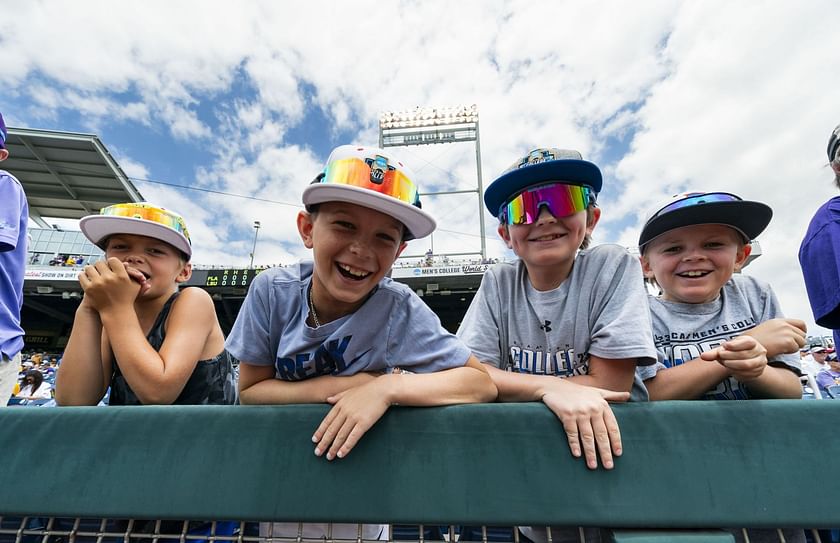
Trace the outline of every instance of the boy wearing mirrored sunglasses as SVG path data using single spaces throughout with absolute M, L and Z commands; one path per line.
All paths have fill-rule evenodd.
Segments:
M 746 263 L 752 249 L 750 242 L 766 228 L 772 216 L 772 208 L 760 202 L 746 201 L 733 194 L 721 192 L 697 192 L 678 195 L 658 206 L 645 223 L 639 239 L 639 247 L 644 275 L 661 289 L 661 295 L 649 297 L 658 364 L 637 370 L 648 388 L 651 400 L 676 399 L 698 399 L 801 398 L 799 348 L 805 344 L 805 323 L 797 319 L 785 319 L 771 286 L 754 278 L 738 273 Z
M 333 149 L 323 172 L 302 192 L 306 209 L 297 216 L 297 226 L 304 245 L 313 251 L 313 261 L 264 271 L 253 282 L 227 342 L 228 349 L 240 360 L 240 395 L 242 404 L 330 403 L 334 405 L 314 433 L 315 454 L 331 460 L 345 457 L 368 429 L 379 420 L 391 405 L 431 406 L 492 401 L 497 392 L 487 372 L 460 341 L 442 327 L 436 314 L 408 287 L 385 276 L 410 239 L 424 237 L 435 229 L 435 220 L 422 210 L 413 172 L 388 150 L 347 145 Z M 304 524 L 303 538 L 357 539 L 357 525 Z M 388 539 L 386 525 L 363 525 L 363 539 Z M 272 533 L 276 537 L 298 537 L 298 524 L 275 524 Z M 262 525 L 261 534 L 268 535 L 268 525 Z
M 581 158 L 580 152 L 555 149 L 535 149 L 510 167 L 488 187 L 483 198 L 489 211 L 501 221 L 497 232 L 519 258 L 516 262 L 499 264 L 487 271 L 457 333 L 484 364 L 488 365 L 502 401 L 542 401 L 562 420 L 573 456 L 584 456 L 589 468 L 596 469 L 599 455 L 605 468 L 613 468 L 613 455 L 621 455 L 620 432 L 607 401 L 625 401 L 633 388 L 635 399 L 646 399 L 646 392 L 639 381 L 634 388 L 635 365 L 655 362 L 655 351 L 651 342 L 649 314 L 644 309 L 645 293 L 638 263 L 623 247 L 605 244 L 588 250 L 592 232 L 601 215 L 594 202 L 603 182 L 598 166 Z
M 172 404 L 231 404 L 235 402 L 236 389 L 231 357 L 224 347 L 224 339 L 210 294 L 199 288 L 186 288 L 179 292 L 178 285 L 191 277 L 191 244 L 185 223 L 178 214 L 148 203 L 124 203 L 103 208 L 100 214 L 84 217 L 80 223 L 81 230 L 90 241 L 105 251 L 105 258 L 84 268 L 78 278 L 85 295 L 76 313 L 70 338 L 57 374 L 56 399 L 60 405 L 97 405 L 110 385 L 109 405 Z

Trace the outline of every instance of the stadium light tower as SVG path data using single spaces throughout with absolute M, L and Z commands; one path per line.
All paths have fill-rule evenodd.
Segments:
M 261 226 L 260 221 L 253 221 L 253 227 L 255 230 L 255 232 L 253 244 L 252 251 L 250 255 L 250 268 L 253 268 L 254 257 L 257 241 L 258 233 Z
M 484 217 L 482 198 L 483 190 L 477 104 L 438 108 L 419 106 L 411 110 L 391 112 L 385 112 L 380 115 L 379 130 L 379 144 L 380 148 L 464 142 L 475 142 L 477 184 L 476 189 L 422 193 L 426 195 L 438 195 L 472 193 L 477 194 L 480 227 L 481 257 L 486 259 L 486 247 Z M 472 253 L 455 253 L 457 254 L 476 254 Z

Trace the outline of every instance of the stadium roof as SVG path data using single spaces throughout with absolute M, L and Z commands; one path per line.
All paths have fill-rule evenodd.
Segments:
M 31 218 L 44 227 L 50 227 L 43 218 L 54 218 L 77 219 L 89 214 L 96 213 L 103 207 L 116 203 L 143 200 L 139 192 L 96 135 L 45 130 L 9 127 L 6 145 L 11 155 L 1 166 L 20 180 L 27 195 Z

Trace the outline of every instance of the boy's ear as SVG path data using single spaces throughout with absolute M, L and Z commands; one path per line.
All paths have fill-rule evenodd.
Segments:
M 176 283 L 180 283 L 188 281 L 190 279 L 192 272 L 192 266 L 191 262 L 186 262 L 183 267 L 181 271 L 176 278 Z
M 601 208 L 592 206 L 591 213 L 587 213 L 587 220 L 586 233 L 591 235 L 595 227 L 600 220 L 601 212 Z
M 740 272 L 742 268 L 745 264 L 752 251 L 752 247 L 750 243 L 745 244 L 741 245 L 736 254 L 735 269 L 736 272 Z
M 9 154 L 8 150 L 4 148 L 0 148 L 0 162 L 1 162 L 8 158 Z
M 648 258 L 643 255 L 640 255 L 639 258 L 641 265 L 644 277 L 647 279 L 654 279 L 654 274 L 649 262 Z
M 305 211 L 300 211 L 297 217 L 297 225 L 300 236 L 306 248 L 311 249 L 313 248 L 312 240 L 313 218 L 311 214 Z
M 508 228 L 508 225 L 504 224 L 499 224 L 497 231 L 499 235 L 505 243 L 508 248 L 512 249 L 510 236 Z

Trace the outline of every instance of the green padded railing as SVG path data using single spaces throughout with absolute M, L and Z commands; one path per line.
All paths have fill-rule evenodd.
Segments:
M 54 408 L 0 408 L 0 441 L 5 459 L 0 475 L 0 515 L 36 515 L 58 517 L 165 518 L 356 522 L 581 525 L 609 527 L 701 528 L 727 526 L 784 527 L 827 527 L 840 525 L 840 485 L 835 484 L 835 458 L 840 452 L 840 401 L 773 401 L 737 402 L 669 402 L 614 405 L 621 428 L 625 452 L 612 471 L 591 471 L 570 455 L 560 423 L 542 404 L 496 404 L 427 408 L 392 408 L 345 459 L 331 462 L 314 456 L 310 438 L 328 406 L 229 406 Z

